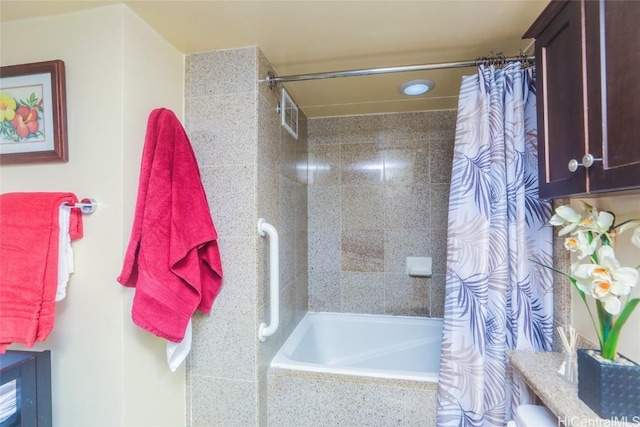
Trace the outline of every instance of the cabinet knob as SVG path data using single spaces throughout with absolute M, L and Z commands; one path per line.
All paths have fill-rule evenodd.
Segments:
M 592 154 L 588 153 L 582 157 L 582 163 L 580 163 L 575 159 L 571 159 L 568 164 L 568 168 L 570 172 L 575 172 L 581 165 L 588 169 L 590 167 L 597 161 L 602 161 L 602 158 L 595 158 Z
M 579 167 L 583 165 L 580 163 L 575 159 L 571 159 L 568 164 L 568 168 L 570 172 L 575 172 L 578 168 Z

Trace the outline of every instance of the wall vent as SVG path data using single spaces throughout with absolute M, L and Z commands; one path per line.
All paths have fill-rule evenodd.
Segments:
M 285 88 L 282 88 L 281 115 L 281 124 L 297 141 L 298 137 L 298 107 L 288 93 Z

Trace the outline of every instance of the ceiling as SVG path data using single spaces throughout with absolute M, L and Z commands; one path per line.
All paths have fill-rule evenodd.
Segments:
M 259 45 L 279 76 L 368 68 L 464 61 L 499 52 L 511 57 L 531 47 L 533 41 L 520 38 L 545 7 L 549 0 L 491 0 L 406 1 L 402 0 L 318 1 L 307 0 L 287 1 L 142 0 L 132 1 L 64 1 L 0 0 L 0 16 L 2 21 L 38 17 L 123 2 L 184 54 Z M 474 68 L 466 68 L 341 78 L 287 83 L 287 89 L 308 117 L 449 109 L 456 108 L 461 75 L 473 74 Z M 400 94 L 398 88 L 402 82 L 417 78 L 428 78 L 436 81 L 436 87 L 427 94 L 411 98 Z

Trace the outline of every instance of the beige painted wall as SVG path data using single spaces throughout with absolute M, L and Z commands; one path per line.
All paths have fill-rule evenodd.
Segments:
M 585 199 L 572 199 L 572 205 L 576 207 L 581 206 L 577 203 L 582 200 L 601 210 L 612 211 L 616 216 L 616 224 L 632 218 L 640 218 L 640 194 L 623 194 Z M 623 329 L 618 346 L 618 352 L 640 364 L 640 308 L 636 307 L 634 313 L 628 320 Z M 579 333 L 596 343 L 598 339 L 584 304 L 575 291 L 572 295 L 572 321 Z M 630 243 L 631 230 L 623 235 L 619 237 L 616 243 L 616 255 L 623 266 L 634 267 L 640 265 L 640 250 Z M 640 285 L 631 293 L 631 297 L 640 297 Z M 591 311 L 595 314 L 595 309 Z
M 94 197 L 100 204 L 96 213 L 84 216 L 85 237 L 74 243 L 76 271 L 71 278 L 66 299 L 57 305 L 55 328 L 46 342 L 38 344 L 35 349 L 50 349 L 52 353 L 52 377 L 54 426 L 152 426 L 185 424 L 185 380 L 184 367 L 172 374 L 166 365 L 164 342 L 136 327 L 130 320 L 132 290 L 123 288 L 116 282 L 129 236 L 135 204 L 140 161 L 148 114 L 154 108 L 163 106 L 172 109 L 182 118 L 183 110 L 184 56 L 127 8 L 119 5 L 82 12 L 13 22 L 3 22 L 1 30 L 1 64 L 6 65 L 60 59 L 66 63 L 69 162 L 44 165 L 8 165 L 0 168 L 0 191 L 72 191 L 79 197 Z

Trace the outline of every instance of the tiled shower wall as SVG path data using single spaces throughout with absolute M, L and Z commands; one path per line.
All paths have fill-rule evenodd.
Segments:
M 277 112 L 277 105 L 281 98 L 281 86 L 271 90 L 264 78 L 275 71 L 258 48 L 258 79 L 262 80 L 258 86 L 258 117 L 257 208 L 258 216 L 275 226 L 279 233 L 280 265 L 280 326 L 275 334 L 258 344 L 258 361 L 257 372 L 259 388 L 258 405 L 258 425 L 267 426 L 267 373 L 272 359 L 308 309 L 307 226 L 308 222 L 307 215 L 307 120 L 303 112 L 299 111 L 299 130 L 297 140 L 280 125 L 280 116 Z M 258 246 L 258 325 L 262 322 L 269 323 L 269 255 L 267 239 L 261 238 L 262 242 Z
M 307 238 L 306 149 L 305 118 L 301 117 L 302 136 L 297 142 L 281 131 L 275 105 L 278 95 L 267 89 L 262 80 L 271 66 L 257 47 L 191 54 L 186 59 L 185 126 L 195 150 L 211 211 L 218 233 L 224 273 L 223 287 L 209 315 L 197 314 L 194 318 L 193 346 L 187 362 L 187 426 L 243 426 L 266 425 L 266 371 L 270 360 L 307 308 Z M 257 221 L 262 216 L 279 230 L 281 249 L 281 308 L 280 331 L 263 343 L 258 341 L 257 333 L 260 322 L 269 322 L 268 288 L 269 276 L 268 239 L 257 235 Z
M 309 310 L 326 311 L 442 317 L 444 308 L 447 215 L 456 115 L 455 111 L 426 112 L 308 119 L 309 163 L 308 201 L 309 219 Z M 433 276 L 429 278 L 410 277 L 405 272 L 405 258 L 409 256 L 429 256 L 433 258 Z

